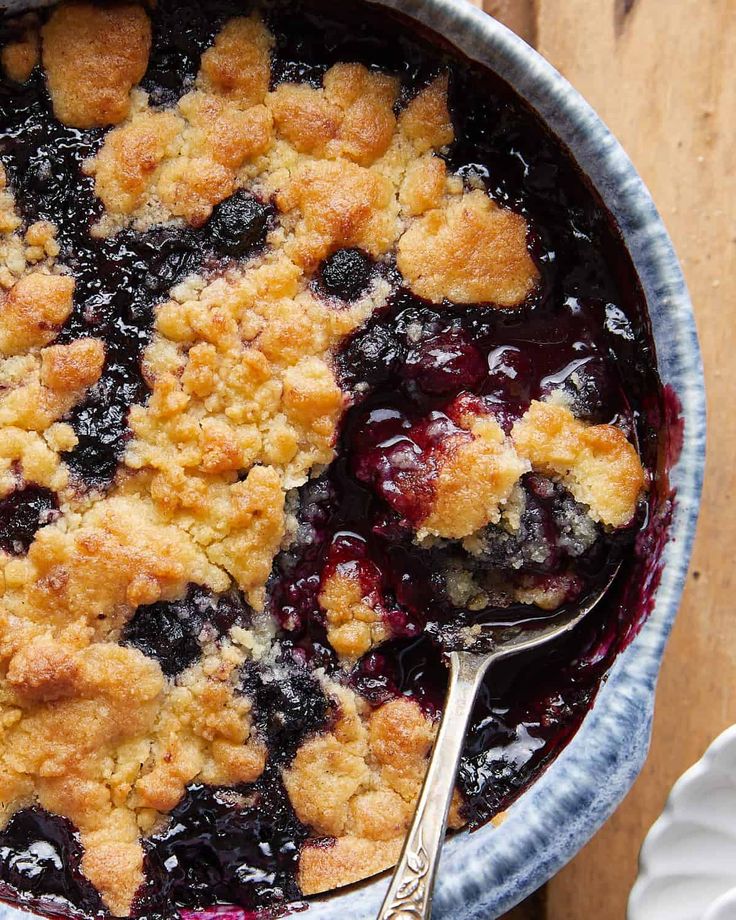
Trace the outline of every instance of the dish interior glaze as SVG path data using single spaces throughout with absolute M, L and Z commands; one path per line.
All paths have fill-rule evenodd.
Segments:
M 393 12 L 356 2 L 235 3 L 159 0 L 154 9 L 74 3 L 3 23 L 0 154 L 4 175 L 0 258 L 0 553 L 6 588 L 0 604 L 4 723 L 0 793 L 7 814 L 0 842 L 2 897 L 42 912 L 72 916 L 170 917 L 218 903 L 269 909 L 364 878 L 394 864 L 408 823 L 441 709 L 446 678 L 441 649 L 465 640 L 478 622 L 530 623 L 582 597 L 622 561 L 613 590 L 568 640 L 496 671 L 478 699 L 459 773 L 452 826 L 477 828 L 507 808 L 557 756 L 578 729 L 612 663 L 646 618 L 671 510 L 663 429 L 676 427 L 676 408 L 661 387 L 643 293 L 614 223 L 565 150 L 503 81 Z

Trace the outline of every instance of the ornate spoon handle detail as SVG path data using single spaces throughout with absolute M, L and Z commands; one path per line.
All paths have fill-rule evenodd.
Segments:
M 468 724 L 478 689 L 493 656 L 454 651 L 450 656 L 449 683 L 443 715 L 413 821 L 389 888 L 378 916 L 378 920 L 429 920 L 433 888 L 455 783 L 455 778 Z

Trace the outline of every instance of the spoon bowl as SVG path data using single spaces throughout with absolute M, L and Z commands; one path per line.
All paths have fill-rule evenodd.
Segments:
M 607 594 L 621 567 L 620 562 L 610 568 L 603 584 L 581 602 L 564 607 L 553 615 L 529 623 L 478 625 L 472 631 L 465 628 L 463 645 L 448 650 L 449 678 L 443 713 L 429 764 L 412 823 L 377 920 L 426 920 L 430 917 L 433 890 L 460 758 L 468 725 L 478 691 L 490 667 L 501 660 L 526 653 L 557 640 L 572 631 Z

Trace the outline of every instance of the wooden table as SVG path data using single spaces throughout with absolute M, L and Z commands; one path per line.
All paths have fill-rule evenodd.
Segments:
M 506 917 L 511 920 L 624 920 L 628 893 L 636 875 L 638 851 L 646 831 L 659 814 L 674 780 L 696 760 L 719 732 L 736 720 L 736 612 L 731 601 L 736 589 L 736 427 L 736 73 L 736 0 L 473 0 L 536 46 L 588 99 L 624 145 L 650 189 L 671 234 L 684 267 L 696 312 L 708 386 L 709 436 L 705 491 L 695 551 L 682 607 L 667 650 L 658 689 L 652 749 L 647 764 L 628 798 L 587 847 L 544 889 Z

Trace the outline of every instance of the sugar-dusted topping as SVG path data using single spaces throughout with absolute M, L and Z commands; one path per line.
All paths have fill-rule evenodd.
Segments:
M 150 20 L 142 6 L 124 3 L 112 6 L 100 6 L 81 0 L 72 0 L 54 9 L 42 31 L 42 58 L 55 115 L 62 122 L 73 127 L 84 128 L 116 124 L 124 120 L 129 113 L 131 88 L 143 77 L 147 66 L 151 40 Z
M 431 509 L 421 522 L 418 534 L 420 538 L 429 535 L 461 540 L 489 523 L 497 523 L 500 519 L 503 509 L 520 477 L 528 468 L 527 462 L 520 457 L 496 420 L 491 416 L 466 410 L 461 412 L 457 422 L 473 437 L 460 440 L 446 452 L 440 453 Z
M 10 80 L 19 83 L 25 83 L 40 60 L 40 39 L 38 17 L 33 13 L 28 13 L 21 17 L 12 24 L 20 33 L 18 37 L 4 45 L 0 53 L 0 64 L 4 72 Z
M 512 307 L 520 305 L 534 288 L 538 280 L 538 272 L 527 247 L 527 226 L 523 217 L 496 204 L 482 190 L 475 190 L 458 197 L 449 199 L 446 204 L 427 213 L 408 229 L 398 243 L 398 266 L 413 291 L 420 296 L 439 303 L 445 299 L 467 303 L 488 303 L 502 307 Z
M 587 425 L 579 420 L 563 405 L 534 401 L 522 419 L 514 425 L 512 434 L 517 450 L 529 459 L 534 468 L 560 477 L 578 501 L 588 506 L 593 519 L 614 527 L 627 525 L 635 514 L 637 503 L 648 481 L 635 448 L 620 429 L 610 425 Z

